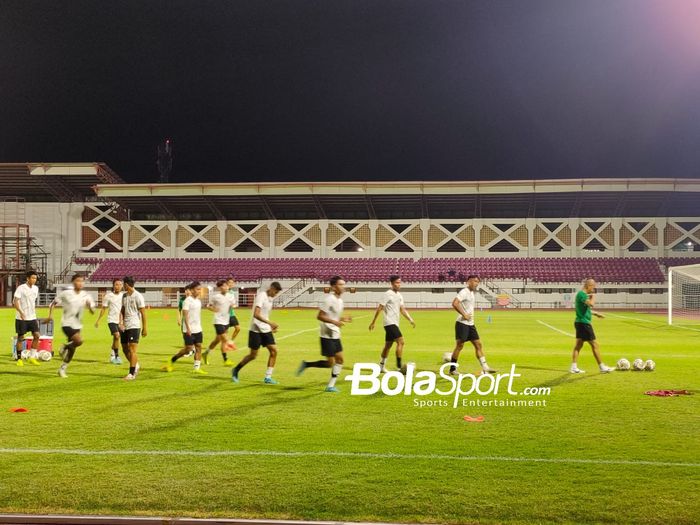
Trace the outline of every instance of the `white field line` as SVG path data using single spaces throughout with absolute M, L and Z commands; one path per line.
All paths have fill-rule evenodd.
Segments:
M 564 331 L 557 328 L 540 320 L 537 320 L 538 323 L 552 330 L 562 334 L 569 337 L 575 337 L 575 335 Z
M 627 319 L 637 321 L 656 324 L 664 324 L 663 322 L 641 318 L 627 316 L 616 314 L 609 313 L 605 313 L 604 315 L 612 317 Z M 671 325 L 665 324 L 665 326 L 669 326 L 675 328 L 689 330 L 693 331 L 700 332 L 700 329 L 690 327 L 675 325 Z
M 276 338 L 276 340 L 281 340 L 289 338 L 305 333 L 319 330 L 319 328 L 317 327 L 316 327 L 308 329 L 302 330 L 289 334 Z M 360 316 L 353 318 L 353 320 L 368 317 L 367 315 L 362 315 L 364 316 Z
M 467 456 L 432 454 L 412 454 L 357 452 L 331 451 L 286 451 L 264 450 L 223 450 L 219 451 L 173 450 L 109 450 L 63 449 L 0 448 L 0 454 L 68 455 L 83 456 L 171 456 L 194 457 L 242 457 L 249 456 L 302 458 L 307 457 L 338 457 L 354 459 L 383 459 L 416 460 L 457 461 L 490 462 L 540 463 L 575 464 L 619 465 L 666 467 L 685 467 L 696 468 L 700 467 L 700 463 L 639 460 L 608 459 L 564 458 L 540 458 L 497 456 Z

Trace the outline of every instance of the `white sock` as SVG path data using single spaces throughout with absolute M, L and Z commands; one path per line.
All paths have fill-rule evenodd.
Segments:
M 383 367 L 384 367 L 386 362 L 386 358 L 382 357 L 380 362 L 380 366 Z
M 478 358 L 481 364 L 482 368 L 483 369 L 489 369 L 485 356 L 482 356 Z
M 60 367 L 61 370 L 65 371 L 67 369 L 68 365 L 68 363 L 63 362 Z
M 273 367 L 268 367 L 265 376 L 265 378 L 271 378 L 273 373 Z
M 578 369 L 577 363 L 575 362 L 574 361 L 571 365 L 571 369 L 574 370 Z
M 198 360 L 194 360 L 194 369 L 197 370 L 200 368 L 201 363 L 202 362 Z
M 602 369 L 606 368 L 606 365 L 605 364 L 601 362 L 599 365 L 599 369 L 604 370 Z
M 342 365 L 338 364 L 334 364 L 332 368 L 332 374 L 330 380 L 328 384 L 328 387 L 334 387 L 336 383 L 337 379 L 339 375 L 342 370 Z

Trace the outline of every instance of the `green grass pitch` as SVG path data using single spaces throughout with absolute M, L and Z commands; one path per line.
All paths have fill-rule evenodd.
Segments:
M 214 354 L 206 376 L 191 375 L 191 359 L 183 359 L 169 375 L 159 368 L 181 344 L 173 310 L 148 310 L 150 332 L 140 345 L 142 371 L 136 382 L 122 382 L 127 368 L 108 364 L 109 338 L 105 324 L 94 330 L 94 318 L 86 314 L 85 345 L 78 350 L 67 380 L 56 377 L 57 359 L 38 367 L 17 368 L 9 357 L 14 311 L 0 310 L 0 336 L 7 355 L 0 362 L 0 512 L 152 515 L 451 523 L 625 523 L 691 524 L 700 521 L 700 396 L 661 398 L 645 396 L 647 389 L 698 389 L 700 332 L 667 327 L 662 316 L 629 312 L 594 321 L 604 358 L 611 366 L 621 357 L 655 359 L 657 371 L 598 374 L 590 349 L 584 348 L 579 366 L 589 373 L 578 377 L 567 374 L 573 338 L 552 329 L 573 333 L 572 311 L 498 311 L 477 313 L 477 323 L 490 365 L 505 372 L 514 362 L 521 376 L 515 386 L 550 386 L 546 407 L 416 408 L 412 396 L 350 396 L 350 383 L 343 380 L 354 362 L 377 362 L 384 330 L 368 333 L 369 311 L 351 311 L 356 320 L 343 331 L 346 360 L 340 395 L 323 393 L 329 370 L 311 369 L 298 379 L 294 373 L 301 359 L 320 359 L 314 310 L 274 310 L 280 353 L 275 373 L 279 386 L 262 385 L 267 351 L 241 372 L 241 384 L 233 385 L 219 354 Z M 438 370 L 443 352 L 452 350 L 454 314 L 449 311 L 415 311 L 417 329 L 401 324 L 406 338 L 405 361 L 414 361 L 419 369 Z M 250 312 L 238 311 L 242 326 L 235 361 L 244 353 Z M 472 351 L 466 348 L 461 360 L 463 372 L 478 370 Z M 209 311 L 204 320 L 206 341 L 213 336 Z M 202 455 L 164 455 L 162 451 L 203 451 Z M 464 415 L 484 415 L 483 423 L 465 422 Z M 27 407 L 28 413 L 9 413 L 10 407 Z M 57 449 L 80 450 L 81 455 L 56 453 Z M 216 451 L 246 451 L 240 454 L 215 455 Z M 323 455 L 330 451 L 358 454 Z M 45 449 L 43 454 L 23 449 Z M 121 455 L 97 451 L 124 451 Z M 512 399 L 504 392 L 497 399 Z

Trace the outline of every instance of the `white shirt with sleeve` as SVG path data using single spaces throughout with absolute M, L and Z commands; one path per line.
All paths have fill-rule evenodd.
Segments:
M 344 307 L 343 300 L 334 293 L 328 293 L 320 305 L 320 310 L 326 314 L 331 319 L 335 321 L 340 321 Z M 328 339 L 340 339 L 341 334 L 340 327 L 333 324 L 321 321 L 320 324 L 320 337 Z
M 24 320 L 29 321 L 36 320 L 36 302 L 38 297 L 39 291 L 38 287 L 35 285 L 31 287 L 25 283 L 18 286 L 14 294 L 14 299 L 18 299 L 20 308 L 24 314 Z M 18 321 L 22 319 L 18 310 L 16 312 L 15 317 Z

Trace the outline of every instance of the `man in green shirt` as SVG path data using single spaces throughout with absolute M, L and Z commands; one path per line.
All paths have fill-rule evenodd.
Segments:
M 605 316 L 592 310 L 595 303 L 595 298 L 594 293 L 596 285 L 595 281 L 590 278 L 584 281 L 582 289 L 577 294 L 575 298 L 575 308 L 576 316 L 574 325 L 576 332 L 576 342 L 573 351 L 570 373 L 584 373 L 584 370 L 579 369 L 577 365 L 578 356 L 584 342 L 588 342 L 591 346 L 593 354 L 598 364 L 601 373 L 613 372 L 614 368 L 606 366 L 602 360 L 599 349 L 599 345 L 596 339 L 591 322 L 593 315 L 602 319 Z

